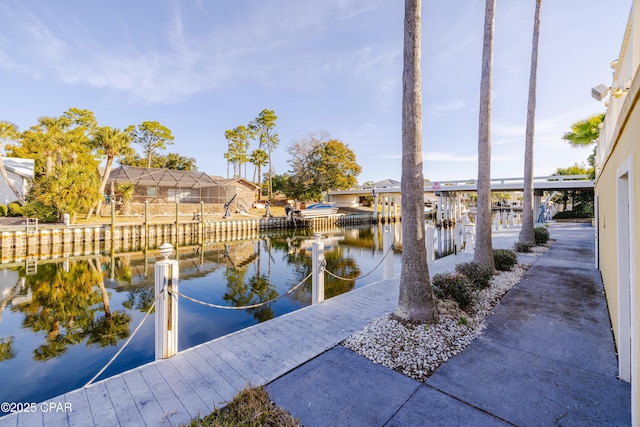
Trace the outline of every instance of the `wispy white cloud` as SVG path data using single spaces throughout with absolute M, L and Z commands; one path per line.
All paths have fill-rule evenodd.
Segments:
M 362 1 L 336 1 L 331 2 L 307 3 L 287 2 L 287 7 L 273 7 L 268 3 L 255 8 L 244 16 L 245 20 L 228 22 L 225 26 L 212 26 L 199 32 L 191 31 L 187 36 L 185 28 L 190 24 L 184 20 L 180 3 L 173 3 L 169 20 L 154 24 L 162 32 L 154 35 L 159 42 L 148 45 L 135 39 L 108 45 L 90 37 L 66 37 L 72 33 L 91 33 L 87 29 L 65 30 L 42 18 L 21 5 L 14 8 L 5 7 L 7 14 L 0 24 L 19 21 L 20 25 L 10 25 L 13 38 L 21 40 L 20 45 L 0 40 L 0 67 L 11 68 L 38 78 L 54 78 L 67 83 L 80 84 L 101 88 L 111 88 L 128 93 L 131 99 L 150 103 L 174 101 L 201 92 L 223 87 L 230 82 L 255 79 L 266 85 L 298 85 L 302 87 L 314 82 L 322 85 L 326 76 L 337 72 L 347 74 L 355 80 L 367 77 L 371 69 L 387 67 L 397 59 L 398 52 L 391 52 L 366 46 L 350 52 L 332 47 L 316 56 L 310 54 L 286 55 L 288 49 L 295 53 L 305 50 L 302 45 L 310 33 L 319 33 L 337 15 L 345 19 L 366 13 L 372 6 Z M 66 25 L 84 25 L 69 20 Z M 203 3 L 196 3 L 201 10 Z

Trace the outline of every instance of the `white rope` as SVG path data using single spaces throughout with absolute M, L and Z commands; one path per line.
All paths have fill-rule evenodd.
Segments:
M 213 308 L 231 310 L 242 310 L 255 308 L 274 302 L 283 297 L 289 294 L 304 284 L 305 281 L 310 277 L 311 277 L 312 273 L 309 273 L 304 279 L 285 293 L 277 297 L 270 300 L 258 303 L 251 305 L 236 307 L 237 306 L 227 306 L 219 305 L 202 301 L 188 296 L 173 290 L 168 291 L 193 302 Z
M 355 278 L 347 278 L 339 276 L 325 269 L 324 271 L 329 275 L 337 279 L 347 281 L 353 280 L 362 279 L 368 276 L 374 272 L 382 263 L 394 248 L 394 245 L 392 244 L 387 251 L 380 261 L 372 270 L 365 274 L 357 277 Z
M 122 352 L 130 342 L 139 330 L 154 308 L 159 297 L 157 294 L 153 303 L 137 327 L 124 344 L 98 373 L 85 384 L 83 388 L 85 388 L 92 384 L 112 363 Z

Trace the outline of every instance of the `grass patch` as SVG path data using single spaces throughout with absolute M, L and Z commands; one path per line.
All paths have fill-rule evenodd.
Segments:
M 286 411 L 276 406 L 270 398 L 264 387 L 247 387 L 235 396 L 229 404 L 222 408 L 218 408 L 205 417 L 192 420 L 188 427 L 230 427 L 235 426 L 258 427 L 300 427 L 299 420 L 294 418 Z

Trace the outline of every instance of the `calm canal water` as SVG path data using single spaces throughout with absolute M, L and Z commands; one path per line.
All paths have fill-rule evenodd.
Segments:
M 159 251 L 152 251 L 146 256 L 142 252 L 39 261 L 35 270 L 26 266 L 0 267 L 0 402 L 39 402 L 83 386 L 108 362 L 142 320 L 154 300 L 154 264 Z M 180 276 L 179 288 L 181 293 L 206 302 L 238 307 L 272 299 L 287 292 L 311 272 L 311 236 L 308 231 L 273 232 L 256 239 L 214 243 L 182 249 L 179 256 Z M 383 278 L 382 226 L 366 226 L 323 233 L 327 270 L 348 280 L 340 280 L 325 274 L 325 296 L 329 298 Z M 311 279 L 287 296 L 259 308 L 242 310 L 215 309 L 179 298 L 179 349 L 182 350 L 298 309 L 311 303 Z M 154 319 L 152 313 L 127 347 L 99 379 L 105 378 L 154 360 Z M 394 260 L 394 273 L 399 274 L 401 266 L 401 252 L 396 249 L 390 255 Z M 400 236 L 400 224 L 395 224 L 395 235 Z M 372 274 L 359 278 L 375 269 Z

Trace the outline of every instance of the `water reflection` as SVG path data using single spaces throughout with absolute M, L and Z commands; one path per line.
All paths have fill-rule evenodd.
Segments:
M 120 310 L 112 311 L 110 305 L 110 297 L 105 287 L 103 274 L 97 267 L 97 258 L 84 261 L 71 261 L 60 264 L 45 264 L 33 275 L 24 276 L 26 289 L 31 298 L 13 304 L 11 310 L 23 314 L 22 329 L 30 329 L 33 333 L 44 332 L 43 341 L 33 352 L 33 360 L 44 361 L 60 356 L 67 351 L 67 347 L 86 341 L 86 345 L 113 346 L 120 339 L 128 337 L 131 317 Z
M 123 254 L 111 254 L 54 260 L 39 260 L 35 273 L 23 265 L 0 268 L 0 376 L 3 380 L 0 401 L 41 401 L 81 386 L 97 372 L 113 356 L 153 304 L 155 252 L 134 252 Z M 269 301 L 288 292 L 311 272 L 311 232 L 282 231 L 259 238 L 232 242 L 207 242 L 203 245 L 179 248 L 180 292 L 209 303 L 238 307 Z M 311 279 L 304 285 L 274 302 L 259 307 L 242 310 L 220 310 L 179 299 L 180 328 L 179 346 L 181 350 L 303 307 L 311 303 Z M 325 275 L 325 294 L 328 298 L 383 278 L 382 267 L 362 280 L 361 275 L 374 269 L 382 258 L 381 229 L 377 227 L 341 229 L 324 234 L 326 268 L 337 277 Z M 128 346 L 104 374 L 104 378 L 154 360 L 153 319 L 148 319 Z M 401 263 L 400 251 L 393 254 L 397 272 Z

